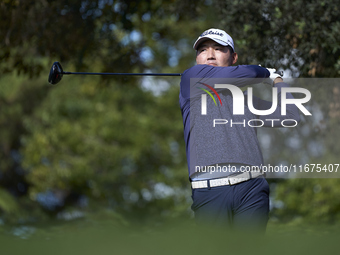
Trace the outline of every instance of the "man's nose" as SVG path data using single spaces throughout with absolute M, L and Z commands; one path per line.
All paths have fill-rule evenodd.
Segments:
M 207 57 L 209 59 L 215 59 L 215 56 L 214 51 L 211 47 L 210 49 L 209 47 Z

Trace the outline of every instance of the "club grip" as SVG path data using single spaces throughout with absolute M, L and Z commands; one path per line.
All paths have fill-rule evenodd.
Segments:
M 284 73 L 283 71 L 276 71 L 275 73 L 279 74 L 281 77 L 285 74 Z

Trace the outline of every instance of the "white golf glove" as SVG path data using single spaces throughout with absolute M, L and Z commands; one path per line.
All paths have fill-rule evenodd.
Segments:
M 270 73 L 270 74 L 269 78 L 265 79 L 264 82 L 265 83 L 272 85 L 274 84 L 274 80 L 277 78 L 282 78 L 282 76 L 280 74 L 276 73 L 276 69 L 272 68 L 266 68 Z

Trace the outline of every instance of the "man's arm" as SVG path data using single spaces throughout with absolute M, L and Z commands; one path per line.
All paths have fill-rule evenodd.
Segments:
M 196 65 L 191 68 L 187 70 L 183 73 L 182 77 L 197 78 L 266 78 L 270 76 L 270 72 L 265 68 L 255 65 L 243 65 L 223 67 L 219 67 L 207 65 Z
M 269 77 L 270 73 L 267 69 L 260 66 L 254 65 L 244 65 L 224 67 L 218 67 L 206 65 L 196 65 L 191 68 L 185 71 L 182 76 L 181 81 L 181 94 L 183 98 L 189 98 L 195 96 L 192 91 L 190 92 L 190 87 L 196 84 L 190 84 L 190 80 L 194 78 L 198 79 L 200 82 L 210 84 L 208 85 L 215 86 L 211 83 L 216 83 L 217 79 L 219 79 L 224 83 L 228 83 L 240 87 L 253 84 L 260 83 L 265 79 Z M 199 90 L 197 93 L 201 93 Z

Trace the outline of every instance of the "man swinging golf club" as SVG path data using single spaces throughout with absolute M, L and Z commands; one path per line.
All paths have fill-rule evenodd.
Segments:
M 299 115 L 298 108 L 294 105 L 287 105 L 287 115 L 281 115 L 280 106 L 280 98 L 281 88 L 288 86 L 279 74 L 275 73 L 275 69 L 268 69 L 254 65 L 246 65 L 232 66 L 237 62 L 238 56 L 234 48 L 233 40 L 225 31 L 218 29 L 209 29 L 202 33 L 195 42 L 193 47 L 196 51 L 196 60 L 197 64 L 184 72 L 181 78 L 179 100 L 183 118 L 184 130 L 189 176 L 191 182 L 193 203 L 192 207 L 197 221 L 236 230 L 249 229 L 264 231 L 267 225 L 269 210 L 269 186 L 261 171 L 241 171 L 254 166 L 260 168 L 263 164 L 263 158 L 257 137 L 255 125 L 242 125 L 253 119 L 259 119 L 268 127 L 276 126 L 267 119 L 273 119 L 277 120 L 288 119 L 299 121 Z M 221 84 L 231 84 L 238 87 L 264 82 L 274 86 L 277 90 L 279 100 L 277 108 L 273 113 L 265 116 L 257 116 L 250 111 L 248 106 L 244 104 L 244 115 L 233 115 L 233 101 L 236 100 L 229 89 L 213 88 L 217 82 Z M 253 96 L 253 104 L 256 109 L 263 110 L 269 109 L 272 103 Z M 212 120 L 230 120 L 235 125 L 212 125 Z M 291 94 L 287 93 L 286 98 L 293 98 Z M 212 96 L 206 97 L 207 93 Z

